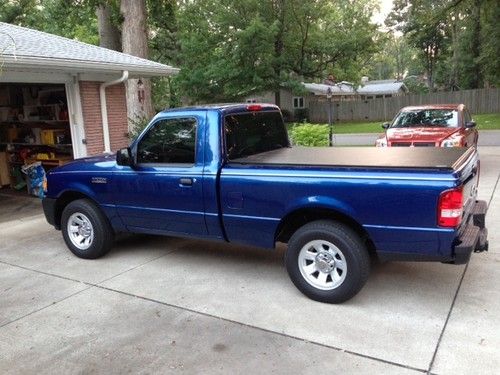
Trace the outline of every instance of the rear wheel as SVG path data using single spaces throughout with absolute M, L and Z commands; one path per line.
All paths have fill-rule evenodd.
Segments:
M 64 240 L 69 249 L 78 257 L 88 259 L 95 259 L 107 253 L 110 249 L 112 245 L 114 237 L 114 233 L 108 220 L 99 208 L 91 201 L 87 199 L 79 199 L 70 203 L 64 208 L 61 219 L 61 228 Z
M 366 282 L 369 274 L 370 264 L 370 258 L 366 248 L 358 235 L 352 229 L 345 225 L 334 221 L 321 220 L 306 224 L 294 233 L 289 242 L 285 259 L 286 267 L 292 281 L 300 291 L 313 300 L 330 303 L 341 303 L 351 298 L 359 292 Z

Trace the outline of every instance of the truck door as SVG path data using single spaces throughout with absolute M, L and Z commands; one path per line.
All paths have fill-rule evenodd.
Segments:
M 476 145 L 477 142 L 478 132 L 476 128 L 466 128 L 465 131 L 466 142 L 466 146 L 471 146 Z M 468 109 L 464 109 L 463 114 L 463 124 L 464 128 L 465 126 L 468 122 L 472 121 L 472 118 Z
M 136 160 L 135 167 L 118 167 L 114 180 L 116 194 L 115 201 L 118 214 L 127 228 L 136 232 L 175 234 L 205 235 L 207 231 L 205 223 L 202 188 L 203 170 L 203 157 L 202 142 L 196 140 L 199 126 L 203 118 L 190 115 L 183 117 L 158 118 L 133 146 L 132 151 Z

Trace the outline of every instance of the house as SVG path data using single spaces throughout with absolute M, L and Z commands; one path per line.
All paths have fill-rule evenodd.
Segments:
M 379 80 L 369 81 L 366 76 L 362 78 L 362 84 L 358 87 L 357 92 L 361 99 L 365 100 L 377 98 L 387 98 L 391 97 L 404 95 L 408 93 L 408 89 L 405 84 L 401 81 L 393 80 Z
M 304 87 L 308 92 L 309 94 L 314 96 L 318 99 L 328 99 L 330 95 L 332 101 L 341 101 L 352 100 L 356 99 L 357 94 L 353 84 L 348 82 L 342 81 L 342 82 L 330 84 L 320 83 L 302 83 Z
M 351 83 L 343 81 L 336 83 L 302 83 L 306 94 L 302 95 L 294 95 L 289 89 L 280 89 L 280 106 L 284 111 L 289 113 L 292 118 L 297 111 L 310 109 L 310 102 L 326 102 L 329 95 L 333 102 L 341 102 L 357 100 L 365 100 L 379 98 L 386 98 L 396 96 L 404 95 L 408 93 L 408 89 L 403 82 L 392 80 L 383 80 L 369 81 L 367 77 L 363 77 L 361 85 L 357 88 Z M 275 103 L 275 97 L 273 92 L 267 92 L 246 97 L 245 100 L 250 103 L 257 102 L 262 102 Z
M 296 95 L 291 90 L 282 88 L 280 91 L 280 108 L 292 118 L 296 115 L 297 111 L 308 110 L 310 101 L 318 101 L 327 100 L 327 94 L 329 89 L 330 91 L 332 101 L 342 101 L 353 100 L 357 98 L 357 95 L 353 85 L 353 84 L 343 81 L 333 85 L 314 83 L 302 83 L 305 93 L 304 95 Z M 268 92 L 247 96 L 244 100 L 249 103 L 263 102 L 264 103 L 271 103 L 275 104 L 275 94 L 269 91 Z
M 124 82 L 130 78 L 144 78 L 176 74 L 179 70 L 170 66 L 54 35 L 5 23 L 0 23 L 0 188 L 8 185 L 21 191 L 26 187 L 26 177 L 22 172 L 22 167 L 38 161 L 47 170 L 77 158 L 114 151 L 129 144 L 126 94 Z

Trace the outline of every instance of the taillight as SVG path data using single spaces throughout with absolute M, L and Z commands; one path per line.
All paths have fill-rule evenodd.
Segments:
M 444 191 L 440 194 L 438 206 L 438 225 L 442 227 L 456 227 L 460 225 L 462 217 L 463 209 L 463 189 L 461 185 L 460 187 L 453 189 Z

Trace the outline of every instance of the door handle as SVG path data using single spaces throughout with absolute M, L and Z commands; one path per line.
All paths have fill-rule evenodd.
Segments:
M 193 180 L 192 178 L 180 178 L 180 185 L 183 186 L 192 186 L 194 181 Z

